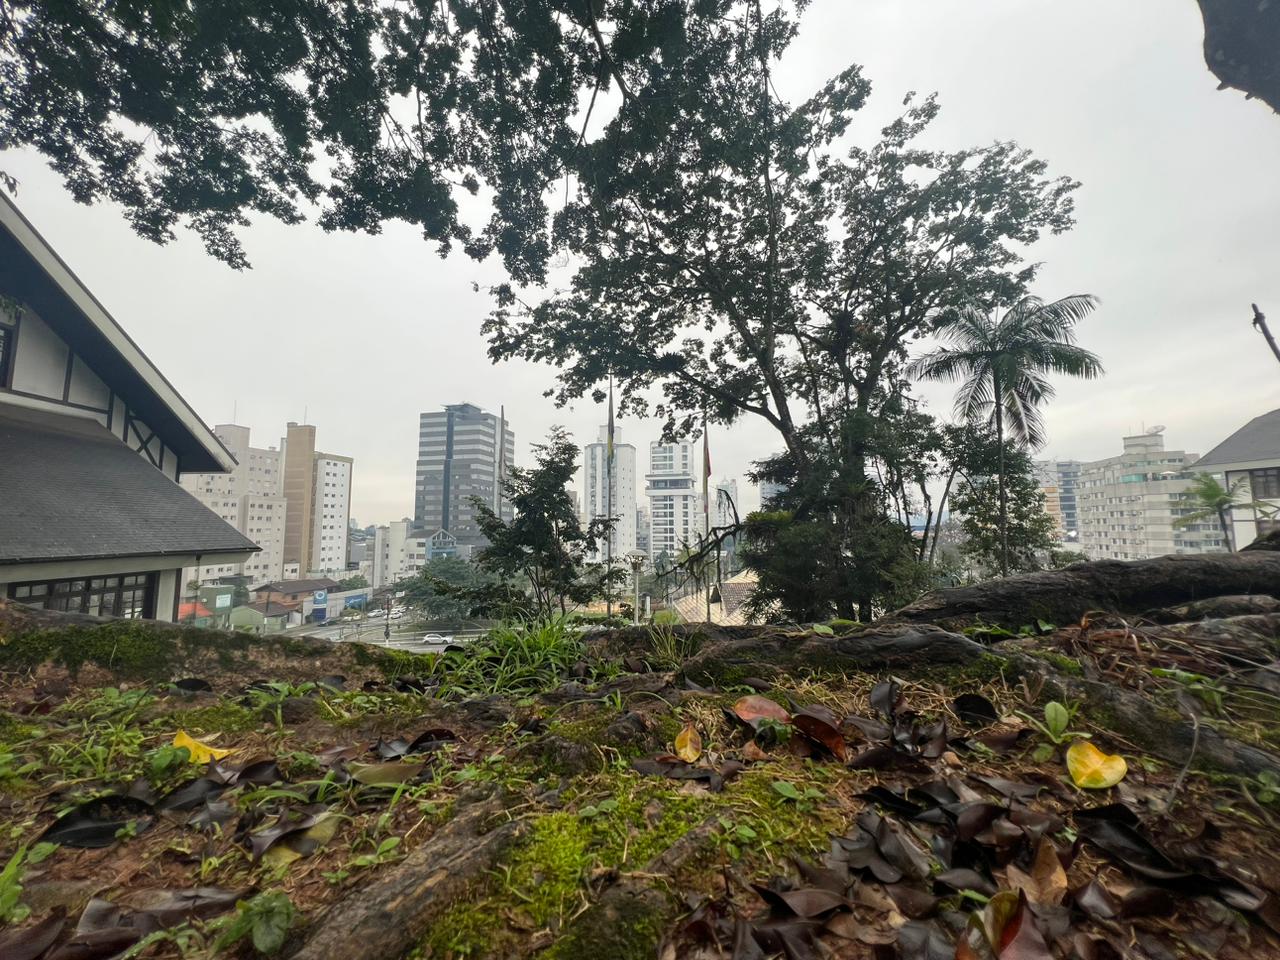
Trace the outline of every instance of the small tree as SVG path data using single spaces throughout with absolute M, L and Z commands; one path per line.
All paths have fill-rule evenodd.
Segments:
M 359 589 L 369 586 L 367 579 L 363 575 L 358 574 L 342 579 L 337 584 L 334 592 L 341 592 Z
M 502 492 L 514 509 L 514 520 L 505 521 L 480 499 L 475 499 L 479 527 L 490 543 L 475 557 L 479 568 L 504 580 L 518 577 L 527 582 L 534 614 L 540 618 L 567 612 L 569 607 L 584 604 L 605 594 L 612 584 L 624 580 L 627 572 L 619 567 L 611 571 L 586 562 L 586 557 L 602 543 L 614 521 L 603 517 L 592 520 L 585 530 L 581 525 L 575 504 L 566 487 L 576 474 L 578 447 L 561 427 L 553 427 L 545 443 L 534 446 L 535 465 L 532 469 L 512 468 L 510 476 L 502 481 Z
M 1191 488 L 1195 509 L 1193 513 L 1183 516 L 1175 521 L 1175 526 L 1184 527 L 1210 519 L 1217 519 L 1229 552 L 1234 552 L 1235 548 L 1230 519 L 1231 511 L 1236 507 L 1251 509 L 1265 516 L 1273 516 L 1277 509 L 1270 504 L 1252 499 L 1251 491 L 1245 490 L 1246 479 L 1242 477 L 1226 486 L 1210 473 L 1200 473 L 1192 481 Z
M 959 516 L 964 539 L 960 551 L 978 573 L 986 576 L 1033 571 L 1047 568 L 1054 545 L 1054 522 L 1045 509 L 1045 498 L 1036 481 L 1030 456 L 1015 448 L 1005 450 L 1003 459 L 1005 502 L 995 495 L 998 482 L 996 471 L 966 474 L 961 479 L 952 500 L 952 508 Z

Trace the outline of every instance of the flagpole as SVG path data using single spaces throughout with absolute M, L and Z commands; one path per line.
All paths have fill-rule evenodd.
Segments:
M 703 545 L 704 549 L 709 541 L 710 535 L 709 502 L 709 494 L 708 490 L 711 466 L 709 452 L 708 425 L 705 404 L 703 410 L 703 455 L 704 453 L 702 491 L 704 511 L 704 518 Z M 709 577 L 704 577 L 706 596 L 706 622 L 711 623 L 711 590 Z
M 614 423 L 613 390 L 611 371 L 608 380 L 608 409 L 606 459 L 606 518 L 611 524 L 606 530 L 606 589 L 607 617 L 612 618 L 612 590 L 611 586 L 613 531 L 612 525 L 613 513 L 613 489 Z

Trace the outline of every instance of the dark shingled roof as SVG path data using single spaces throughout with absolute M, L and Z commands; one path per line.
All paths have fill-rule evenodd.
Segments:
M 117 557 L 257 552 L 259 548 L 95 421 L 7 406 L 0 407 L 0 564 Z
M 1280 408 L 1257 417 L 1238 430 L 1195 463 L 1196 467 L 1218 464 L 1231 464 L 1255 461 L 1280 459 Z

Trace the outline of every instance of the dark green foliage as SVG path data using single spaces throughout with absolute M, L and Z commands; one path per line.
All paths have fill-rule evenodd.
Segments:
M 340 580 L 334 590 L 336 592 L 340 592 L 354 590 L 369 586 L 367 579 L 362 575 L 357 574 Z
M 413 578 L 397 585 L 405 591 L 405 601 L 424 607 L 429 618 L 440 620 L 465 620 L 473 615 L 474 591 L 493 582 L 493 578 L 482 571 L 474 564 L 456 557 L 441 556 L 430 559 Z
M 1002 572 L 1001 514 L 996 475 L 997 464 L 991 454 L 994 439 L 975 433 L 971 449 L 973 468 L 959 482 L 951 502 L 953 511 L 959 515 L 964 538 L 962 553 L 981 576 L 993 576 Z M 1030 457 L 1006 442 L 1004 465 L 1007 502 L 1007 573 L 1018 573 L 1044 569 L 1049 566 L 1050 552 L 1055 544 L 1053 519 L 1047 514 Z M 981 469 L 985 453 L 986 469 Z
M 562 428 L 554 427 L 544 444 L 534 445 L 534 468 L 514 468 L 502 484 L 504 496 L 514 508 L 514 519 L 505 522 L 484 503 L 475 499 L 479 526 L 490 544 L 476 556 L 477 566 L 500 579 L 498 584 L 488 590 L 496 602 L 511 598 L 508 584 L 514 577 L 524 581 L 533 616 L 541 621 L 603 595 L 609 584 L 621 581 L 627 575 L 620 567 L 611 571 L 587 566 L 586 558 L 607 534 L 613 520 L 594 519 L 584 531 L 566 486 L 576 474 L 578 449 Z
M 543 0 L 514 4 L 477 0 L 399 4 L 313 0 L 190 0 L 88 0 L 82 4 L 9 0 L 0 9 L 0 148 L 32 146 L 45 155 L 80 202 L 117 201 L 139 234 L 163 242 L 183 223 L 198 232 L 210 253 L 237 267 L 247 263 L 236 233 L 256 213 L 295 223 L 316 202 L 324 229 L 379 231 L 384 220 L 407 221 L 444 249 L 457 242 L 474 257 L 497 251 L 514 276 L 541 279 L 549 252 L 547 185 L 577 166 L 581 156 L 580 102 L 599 91 L 623 91 L 623 115 L 635 123 L 655 100 L 645 80 L 683 35 L 686 23 L 743 12 L 740 0 Z M 492 219 L 477 231 L 460 221 L 457 200 L 483 186 L 492 191 Z

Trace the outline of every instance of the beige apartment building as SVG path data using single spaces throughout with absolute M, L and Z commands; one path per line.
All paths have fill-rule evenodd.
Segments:
M 296 562 L 304 573 L 314 576 L 342 576 L 346 570 L 353 458 L 316 451 L 316 426 L 290 422 L 281 444 L 283 451 L 282 489 L 287 502 L 283 552 L 285 563 Z
M 1123 438 L 1123 451 L 1119 456 L 1081 464 L 1076 487 L 1080 532 L 1079 545 L 1089 559 L 1143 559 L 1172 554 L 1194 554 L 1227 550 L 1217 522 L 1197 523 L 1185 527 L 1175 526 L 1175 521 L 1197 510 L 1189 490 L 1196 471 L 1191 466 L 1199 459 L 1197 454 L 1165 449 L 1161 427 L 1147 433 Z

